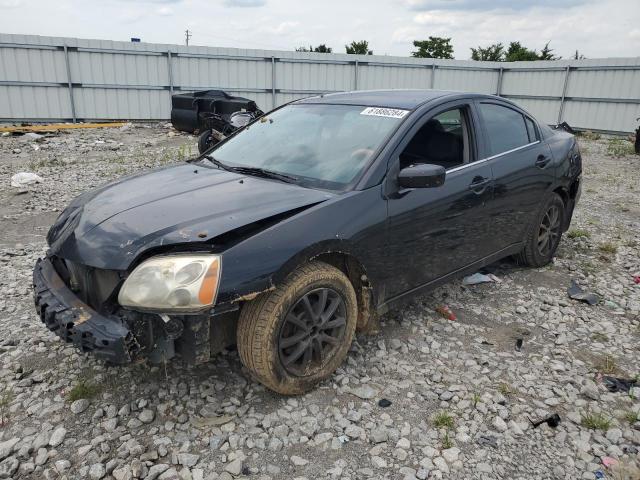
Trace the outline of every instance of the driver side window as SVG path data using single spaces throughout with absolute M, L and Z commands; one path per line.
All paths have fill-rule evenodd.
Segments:
M 414 164 L 431 164 L 443 166 L 447 169 L 453 168 L 469 162 L 469 131 L 466 110 L 461 107 L 443 112 L 429 119 L 417 132 L 406 147 L 400 156 L 400 169 L 404 168 Z

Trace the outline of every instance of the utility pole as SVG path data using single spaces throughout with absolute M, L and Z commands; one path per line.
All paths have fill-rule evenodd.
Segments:
M 186 31 L 185 29 L 185 36 L 186 46 L 190 45 L 189 44 L 189 40 L 192 36 L 191 32 L 187 29 Z

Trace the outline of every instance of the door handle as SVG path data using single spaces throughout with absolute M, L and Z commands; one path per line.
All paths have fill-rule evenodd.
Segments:
M 535 163 L 535 166 L 539 168 L 544 169 L 551 160 L 551 158 L 544 155 L 539 155 Z
M 491 181 L 491 179 L 490 178 L 482 177 L 476 177 L 468 187 L 471 190 L 477 193 L 482 193 L 486 187 Z

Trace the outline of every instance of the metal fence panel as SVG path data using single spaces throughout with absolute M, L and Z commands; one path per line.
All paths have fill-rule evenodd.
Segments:
M 489 70 L 472 70 L 466 67 L 453 69 L 437 68 L 435 71 L 435 82 L 433 88 L 440 89 L 462 91 L 491 94 L 496 94 L 498 81 L 498 72 Z
M 72 117 L 69 103 L 68 90 L 62 87 L 16 86 L 6 86 L 0 85 L 0 118 L 4 118 L 24 120 L 36 120 L 41 119 L 46 120 L 67 119 Z
M 253 98 L 264 111 L 296 99 L 323 92 L 391 88 L 429 88 L 499 94 L 521 105 L 542 121 L 552 124 L 565 120 L 577 128 L 619 132 L 632 132 L 640 115 L 640 58 L 572 60 L 508 63 L 426 59 L 403 57 L 311 53 L 125 42 L 71 38 L 0 34 L 0 120 L 56 120 L 127 119 L 140 120 L 169 118 L 171 93 L 201 89 L 222 89 L 234 94 Z
M 431 87 L 432 68 L 429 66 L 420 66 L 420 68 L 415 68 L 399 66 L 393 66 L 378 64 L 373 65 L 367 64 L 358 64 L 358 80 L 357 89 L 363 90 L 388 88 L 392 85 L 396 88 L 423 89 Z
M 521 71 L 515 71 L 513 70 L 504 72 L 503 77 L 501 94 L 506 95 L 555 96 L 559 98 L 562 94 L 565 71 L 564 69 L 557 71 L 533 71 L 529 70 Z
M 638 125 L 636 120 L 640 115 L 639 104 L 612 103 L 596 102 L 571 101 L 566 103 L 564 119 L 571 125 L 579 129 L 583 129 L 624 132 L 629 130 L 629 126 Z

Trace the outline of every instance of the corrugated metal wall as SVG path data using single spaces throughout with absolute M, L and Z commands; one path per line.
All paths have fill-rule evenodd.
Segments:
M 565 121 L 577 128 L 619 132 L 632 132 L 640 115 L 640 58 L 507 63 L 422 59 L 402 57 L 326 54 L 120 42 L 82 39 L 0 34 L 0 120 L 12 121 L 21 120 L 168 119 L 170 115 L 170 97 L 172 93 L 200 89 L 221 89 L 254 99 L 262 109 L 267 110 L 291 100 L 318 93 L 360 89 L 399 88 L 431 88 L 499 94 L 520 104 L 541 120 L 549 124 Z

